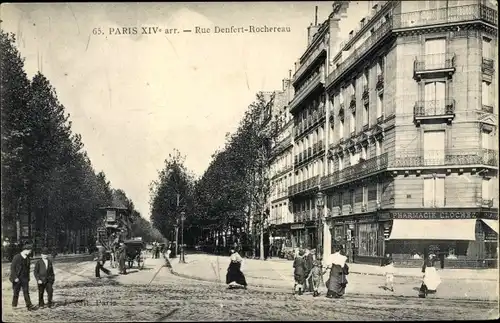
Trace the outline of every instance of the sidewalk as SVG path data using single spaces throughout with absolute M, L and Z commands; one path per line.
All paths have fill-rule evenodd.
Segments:
M 420 271 L 416 268 L 397 268 L 398 274 L 395 278 L 395 293 L 387 291 L 382 288 L 385 282 L 381 267 L 357 264 L 349 264 L 350 269 L 349 282 L 346 293 L 353 294 L 412 297 L 417 297 L 422 278 Z M 479 300 L 488 301 L 498 299 L 498 270 L 438 270 L 442 281 L 437 294 L 429 296 L 435 298 Z M 292 262 L 284 260 L 270 260 L 266 261 L 249 259 L 244 259 L 242 269 L 247 279 L 249 286 L 276 288 L 291 292 L 294 284 Z M 186 264 L 181 264 L 178 259 L 172 259 L 171 263 L 174 274 L 188 278 L 225 283 L 225 278 L 230 257 L 201 254 L 186 255 Z M 328 272 L 324 277 L 325 282 L 328 278 Z M 323 294 L 327 289 L 322 286 Z

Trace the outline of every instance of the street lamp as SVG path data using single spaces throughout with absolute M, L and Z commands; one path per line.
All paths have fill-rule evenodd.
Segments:
M 184 211 L 180 213 L 181 217 L 181 252 L 179 262 L 181 263 L 185 263 L 184 246 L 184 225 L 185 217 L 185 213 Z
M 318 229 L 317 238 L 318 236 L 317 243 L 317 253 L 316 251 L 317 256 L 323 254 L 322 249 L 322 242 L 323 236 L 322 238 L 323 228 L 323 220 L 322 222 L 323 215 L 324 199 L 324 195 L 320 190 L 317 194 L 316 199 L 316 204 L 318 212 L 317 217 L 317 231 Z

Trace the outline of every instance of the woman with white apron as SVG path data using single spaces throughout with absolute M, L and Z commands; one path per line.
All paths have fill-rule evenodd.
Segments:
M 441 282 L 441 280 L 434 265 L 436 260 L 436 256 L 434 254 L 430 254 L 428 258 L 424 262 L 422 269 L 423 274 L 424 272 L 423 281 L 419 291 L 419 297 L 424 298 L 430 293 L 436 293 L 437 289 Z

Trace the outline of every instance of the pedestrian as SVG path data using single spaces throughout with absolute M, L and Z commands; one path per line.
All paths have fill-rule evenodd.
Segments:
M 29 244 L 25 244 L 22 248 L 21 252 L 13 257 L 10 270 L 10 275 L 9 279 L 13 285 L 13 294 L 12 307 L 16 308 L 18 304 L 18 300 L 21 289 L 22 289 L 26 307 L 30 311 L 34 309 L 31 301 L 29 293 L 29 285 L 30 263 L 30 259 L 29 257 L 32 251 L 32 246 Z
M 38 288 L 38 299 L 39 307 L 44 307 L 44 292 L 47 291 L 48 304 L 47 304 L 49 308 L 53 306 L 53 286 L 55 279 L 55 275 L 53 266 L 53 262 L 48 257 L 49 252 L 48 248 L 42 248 L 41 254 L 41 258 L 35 264 L 34 271 L 34 275 L 36 279 Z
M 311 269 L 307 278 L 308 282 L 310 279 L 313 290 L 313 297 L 315 297 L 319 296 L 319 287 L 321 280 L 322 276 L 326 273 L 325 269 L 324 272 L 320 261 L 318 260 L 314 260 L 312 269 Z
M 299 296 L 303 294 L 306 275 L 307 270 L 306 263 L 305 259 L 304 258 L 305 253 L 303 249 L 299 250 L 298 256 L 295 259 L 293 264 L 294 270 L 294 281 L 295 279 L 294 293 L 297 292 Z
M 394 277 L 395 269 L 392 257 L 388 254 L 385 255 L 383 266 L 384 264 L 385 280 L 385 289 L 394 292 Z
M 308 277 L 308 279 L 306 279 L 306 285 L 307 283 L 306 291 L 310 292 L 314 292 L 313 286 L 312 277 L 309 275 L 313 267 L 314 259 L 313 253 L 311 250 L 307 249 L 306 248 L 305 257 L 307 271 L 306 272 L 306 277 Z
M 440 278 L 435 267 L 436 256 L 431 253 L 425 261 L 422 267 L 422 274 L 424 272 L 423 281 L 419 290 L 419 297 L 424 298 L 430 293 L 436 293 L 437 289 L 441 282 Z
M 343 255 L 340 248 L 336 248 L 336 252 L 333 254 L 329 260 L 330 276 L 326 283 L 328 291 L 326 296 L 330 298 L 340 298 L 345 294 L 345 290 L 348 282 L 346 277 L 349 273 L 349 268 L 346 263 L 347 257 Z
M 98 245 L 97 257 L 93 260 L 96 260 L 95 275 L 96 278 L 100 278 L 100 271 L 103 271 L 105 274 L 110 275 L 110 271 L 108 269 L 104 268 L 104 266 L 106 259 L 106 254 L 104 246 Z
M 171 264 L 169 260 L 171 252 L 171 250 L 170 246 L 169 246 L 164 254 L 165 264 L 167 268 L 172 268 Z
M 241 286 L 246 289 L 247 285 L 246 279 L 244 275 L 241 270 L 241 267 L 243 259 L 235 249 L 231 249 L 230 252 L 231 253 L 230 260 L 230 264 L 229 264 L 226 276 L 226 283 L 228 286 L 228 288 L 232 288 L 236 286 L 240 287 Z
M 126 271 L 126 247 L 122 241 L 120 244 L 120 245 L 118 253 L 119 271 L 119 273 L 123 275 L 127 274 Z

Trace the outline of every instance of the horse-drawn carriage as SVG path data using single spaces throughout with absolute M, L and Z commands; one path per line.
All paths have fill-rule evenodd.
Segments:
M 144 251 L 145 246 L 142 240 L 127 240 L 124 241 L 126 257 L 126 263 L 128 264 L 128 268 L 133 268 L 135 262 L 138 269 L 144 269 L 144 261 L 145 259 L 143 249 Z

